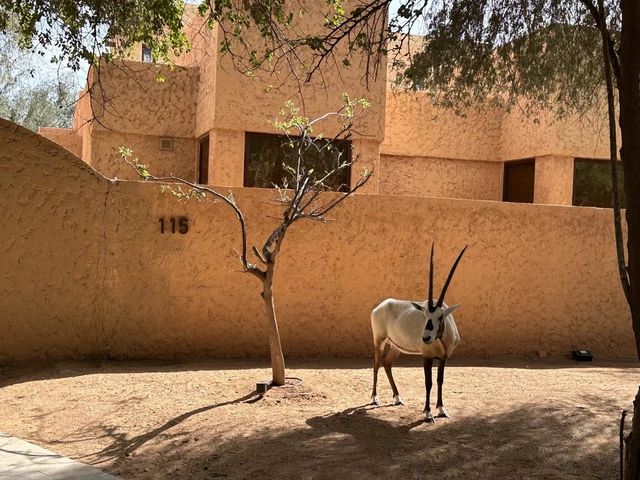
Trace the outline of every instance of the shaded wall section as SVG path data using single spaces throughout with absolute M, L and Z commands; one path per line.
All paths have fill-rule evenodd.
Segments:
M 264 356 L 267 342 L 259 282 L 240 271 L 237 256 L 239 233 L 235 216 L 223 204 L 202 202 L 178 203 L 171 195 L 161 194 L 158 185 L 136 182 L 108 183 L 64 150 L 26 130 L 2 122 L 0 142 L 9 147 L 0 154 L 2 213 L 8 227 L 2 231 L 0 298 L 4 336 L 0 337 L 0 359 L 5 362 L 30 359 L 105 356 L 113 358 L 174 358 L 210 356 Z M 610 210 L 598 209 L 380 195 L 358 195 L 343 204 L 329 224 L 299 223 L 292 228 L 283 247 L 274 285 L 285 354 L 299 356 L 359 356 L 371 354 L 370 311 L 385 297 L 424 299 L 426 291 L 428 245 L 435 239 L 437 251 L 436 291 L 441 284 L 460 247 L 470 245 L 449 291 L 447 302 L 463 304 L 455 315 L 463 338 L 457 356 L 521 355 L 540 349 L 559 356 L 580 345 L 603 357 L 633 357 L 634 351 L 628 311 L 616 275 Z M 259 189 L 232 189 L 248 220 L 251 242 L 262 240 L 274 224 L 278 209 L 268 202 L 272 191 Z M 188 217 L 188 234 L 170 233 L 170 218 Z M 160 232 L 160 219 L 165 218 L 165 233 Z M 600 327 L 603 317 L 608 319 L 607 330 Z
M 78 157 L 82 157 L 82 137 L 75 131 L 71 129 L 61 128 L 48 128 L 38 127 L 38 133 L 46 138 L 63 147 Z
M 106 232 L 105 203 L 109 184 L 76 156 L 50 141 L 10 122 L 0 119 L 0 216 L 2 223 L 0 230 L 0 316 L 0 362 L 34 359 L 101 356 L 103 352 L 103 307 L 106 293 L 103 282 L 106 272 L 104 253 Z

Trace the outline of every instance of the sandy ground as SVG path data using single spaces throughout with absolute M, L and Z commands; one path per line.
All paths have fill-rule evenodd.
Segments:
M 372 381 L 368 360 L 289 361 L 288 376 L 303 378 L 260 397 L 253 393 L 256 381 L 270 378 L 263 361 L 233 360 L 175 364 L 141 363 L 62 363 L 40 368 L 5 368 L 0 370 L 0 430 L 128 479 L 367 479 L 372 478 L 503 479 L 616 479 L 620 409 L 629 407 L 640 380 L 638 364 L 610 363 L 579 364 L 568 361 L 457 361 L 453 360 L 446 373 L 444 400 L 452 419 L 426 425 L 423 421 L 424 379 L 420 364 L 406 360 L 395 369 L 396 380 L 407 405 L 399 407 L 390 406 L 391 391 L 381 369 L 381 408 L 367 406 Z

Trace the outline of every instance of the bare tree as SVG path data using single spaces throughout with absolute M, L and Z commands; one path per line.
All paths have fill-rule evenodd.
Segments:
M 341 173 L 347 171 L 356 160 L 335 145 L 339 142 L 350 139 L 356 110 L 368 107 L 368 103 L 361 99 L 351 99 L 345 95 L 343 106 L 336 111 L 327 113 L 312 120 L 299 115 L 299 111 L 292 103 L 288 103 L 284 121 L 277 121 L 272 124 L 283 133 L 283 149 L 288 156 L 283 165 L 286 174 L 281 184 L 275 186 L 273 201 L 282 207 L 282 219 L 260 247 L 252 246 L 251 251 L 259 265 L 250 261 L 245 218 L 232 193 L 225 195 L 208 186 L 198 184 L 175 176 L 157 177 L 151 174 L 147 165 L 140 162 L 129 148 L 120 148 L 121 157 L 145 180 L 162 183 L 163 190 L 172 192 L 178 200 L 199 199 L 209 199 L 223 202 L 233 210 L 238 220 L 241 232 L 241 247 L 239 258 L 244 272 L 251 274 L 261 281 L 263 286 L 262 296 L 265 306 L 272 371 L 272 383 L 279 386 L 285 384 L 285 363 L 281 343 L 274 300 L 273 283 L 278 257 L 288 229 L 295 223 L 304 219 L 326 222 L 328 213 L 361 188 L 370 179 L 372 172 L 365 169 L 354 185 L 340 185 L 341 192 L 330 192 L 329 184 Z M 314 126 L 331 119 L 338 120 L 338 132 L 331 139 L 314 135 Z M 332 158 L 331 164 L 327 167 L 326 157 Z M 181 185 L 186 185 L 189 190 L 183 190 Z

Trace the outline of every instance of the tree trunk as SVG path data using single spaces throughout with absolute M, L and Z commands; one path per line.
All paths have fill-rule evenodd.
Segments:
M 273 286 L 273 276 L 275 267 L 275 263 L 269 262 L 266 271 L 266 275 L 263 281 L 263 291 L 262 295 L 265 303 L 267 318 L 267 329 L 269 342 L 272 372 L 272 381 L 274 385 L 279 386 L 284 385 L 285 381 L 285 366 L 279 331 L 278 327 L 272 288 Z
M 640 437 L 638 433 L 640 430 L 640 387 L 634 401 L 634 405 L 632 425 L 632 429 L 626 440 L 625 458 L 624 479 L 627 480 L 637 480 L 639 471 L 639 459 L 637 453 L 640 448 Z
M 620 76 L 618 82 L 620 105 L 620 124 L 622 136 L 621 149 L 621 156 L 624 168 L 627 205 L 626 215 L 628 228 L 628 271 L 630 287 L 629 303 L 637 353 L 640 360 L 640 196 L 636 190 L 640 184 L 640 2 L 636 0 L 622 0 L 622 28 L 620 50 Z M 640 449 L 640 409 L 637 396 L 632 423 L 632 429 L 627 446 L 625 473 L 625 480 L 639 479 Z

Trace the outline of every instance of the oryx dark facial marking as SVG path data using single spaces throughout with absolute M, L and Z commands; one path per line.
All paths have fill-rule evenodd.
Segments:
M 434 328 L 433 323 L 431 319 L 429 319 L 426 326 L 426 330 L 432 331 Z

